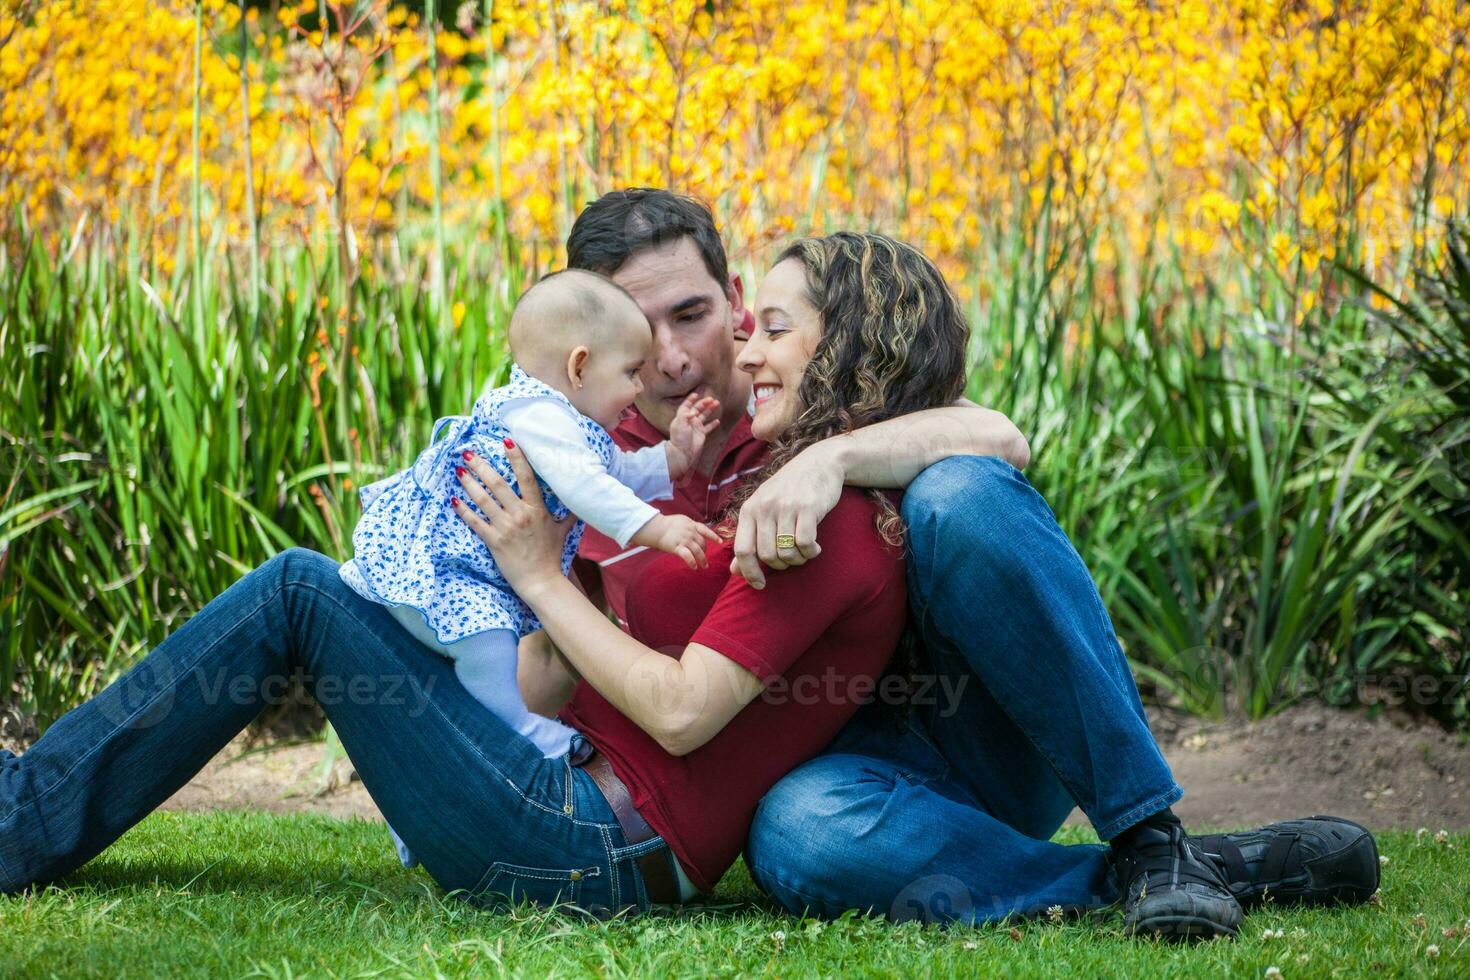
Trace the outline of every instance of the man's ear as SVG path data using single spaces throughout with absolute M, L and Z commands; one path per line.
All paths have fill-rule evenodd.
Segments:
M 590 358 L 590 350 L 584 345 L 578 345 L 568 355 L 566 365 L 567 378 L 574 388 L 581 388 L 583 384 L 583 377 L 587 363 Z
M 726 289 L 727 300 L 731 307 L 734 339 L 738 341 L 748 340 L 754 333 L 755 325 L 753 313 L 743 305 L 743 283 L 739 274 L 731 274 Z
M 738 320 L 740 313 L 744 312 L 744 293 L 742 277 L 736 273 L 731 273 L 726 288 L 727 299 L 732 309 L 736 314 Z

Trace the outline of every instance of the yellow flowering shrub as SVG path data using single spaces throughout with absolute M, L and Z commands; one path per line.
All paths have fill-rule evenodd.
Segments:
M 914 241 L 959 277 L 973 268 L 985 242 L 1018 229 L 1042 238 L 1052 260 L 1088 247 L 1105 270 L 1136 255 L 1173 252 L 1198 276 L 1234 256 L 1305 296 L 1318 287 L 1322 263 L 1343 253 L 1385 269 L 1426 244 L 1470 188 L 1470 6 L 1455 0 L 1235 0 L 1231 2 L 858 0 L 478 2 L 451 5 L 435 41 L 438 77 L 430 77 L 429 38 L 415 5 L 307 1 L 284 6 L 275 22 L 247 13 L 250 138 L 246 147 L 238 5 L 204 0 L 205 51 L 199 88 L 205 221 L 224 230 L 222 247 L 242 247 L 250 228 L 244 181 L 248 157 L 265 249 L 346 230 L 357 249 L 381 234 L 416 228 L 409 247 L 428 247 L 423 229 L 434 193 L 428 116 L 439 112 L 444 221 L 472 240 L 489 240 L 498 195 L 513 239 L 552 262 L 579 207 L 615 186 L 661 184 L 714 204 L 737 256 L 756 256 L 795 233 L 850 225 L 880 228 Z M 166 267 L 188 219 L 192 146 L 194 6 L 185 0 L 12 0 L 0 9 L 0 235 L 16 240 L 18 214 L 57 248 L 85 214 L 93 232 L 125 227 Z

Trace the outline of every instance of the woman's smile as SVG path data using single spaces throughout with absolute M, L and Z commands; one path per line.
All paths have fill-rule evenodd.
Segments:
M 752 432 L 778 433 L 789 421 L 790 414 L 783 409 L 783 385 L 768 381 L 757 381 L 752 386 Z

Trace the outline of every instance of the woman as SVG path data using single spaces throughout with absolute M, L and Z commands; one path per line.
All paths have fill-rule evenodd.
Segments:
M 823 559 L 773 575 L 758 590 L 730 572 L 730 553 L 712 554 L 708 569 L 690 570 L 677 560 L 653 564 L 628 601 L 629 634 L 618 630 L 560 574 L 558 558 L 566 528 L 551 521 L 538 495 L 520 501 L 482 461 L 469 458 L 462 479 L 468 501 L 453 502 L 583 680 L 561 718 L 578 731 L 571 754 L 552 760 L 480 707 L 454 678 L 452 666 L 393 628 L 388 615 L 341 584 L 334 561 L 300 548 L 284 553 L 237 582 L 102 694 L 63 717 L 24 756 L 0 756 L 0 889 L 13 890 L 57 877 L 83 864 L 173 793 L 298 673 L 323 707 L 377 804 L 437 882 L 450 891 L 574 903 L 590 909 L 644 908 L 711 889 L 741 850 L 756 803 L 781 776 L 819 751 L 839 730 L 882 671 L 902 629 L 906 602 L 897 513 L 892 498 L 849 488 L 822 524 Z M 752 431 L 774 448 L 757 480 L 819 438 L 921 409 L 952 404 L 962 392 L 967 327 L 938 270 L 913 249 L 878 235 L 841 234 L 795 246 L 779 259 L 759 291 L 756 332 L 739 357 L 756 393 Z M 523 457 L 510 447 L 522 486 L 535 486 Z M 812 282 L 821 282 L 822 307 L 813 301 Z

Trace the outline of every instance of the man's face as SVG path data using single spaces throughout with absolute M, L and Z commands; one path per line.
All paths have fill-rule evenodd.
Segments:
M 669 244 L 645 250 L 632 256 L 610 277 L 632 295 L 653 328 L 653 354 L 642 370 L 643 391 L 634 402 L 650 423 L 666 434 L 679 406 L 691 390 L 720 400 L 722 412 L 728 419 L 736 408 L 743 410 L 748 394 L 748 379 L 734 371 L 734 322 L 744 314 L 740 291 L 734 284 L 718 284 L 706 268 L 694 241 L 687 237 Z

